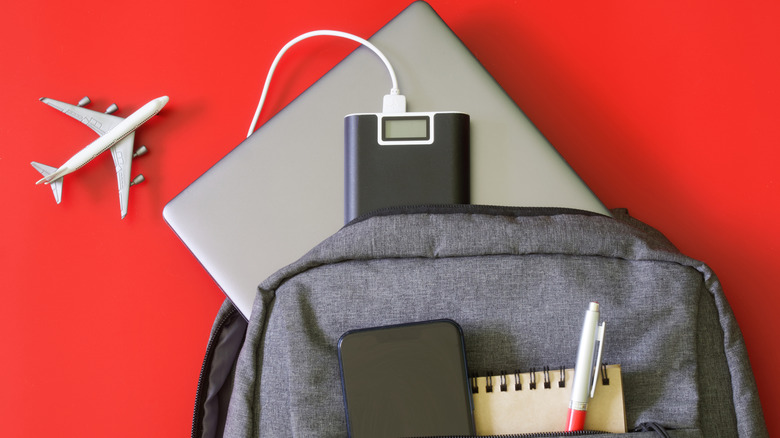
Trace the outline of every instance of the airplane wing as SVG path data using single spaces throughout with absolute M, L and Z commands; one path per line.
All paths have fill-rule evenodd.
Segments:
M 101 136 L 110 130 L 123 120 L 123 118 L 73 105 L 48 98 L 39 99 L 44 103 L 83 123 Z
M 129 196 L 131 163 L 133 158 L 134 132 L 133 132 L 110 148 L 116 171 L 119 195 L 120 203 L 121 217 L 124 218 L 127 212 L 128 200 Z

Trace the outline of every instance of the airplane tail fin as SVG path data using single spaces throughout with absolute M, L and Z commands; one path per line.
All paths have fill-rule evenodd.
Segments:
M 31 162 L 31 165 L 45 177 L 38 181 L 37 184 L 39 184 L 47 181 L 47 177 L 53 174 L 57 169 L 57 168 L 50 166 L 45 165 L 37 162 Z M 61 201 L 63 178 L 59 178 L 48 183 L 52 189 L 55 199 L 55 200 L 58 205 Z

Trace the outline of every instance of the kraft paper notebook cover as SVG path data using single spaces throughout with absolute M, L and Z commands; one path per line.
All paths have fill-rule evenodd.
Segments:
M 574 369 L 565 369 L 561 380 L 561 370 L 544 368 L 524 373 L 513 373 L 471 378 L 475 425 L 478 435 L 494 435 L 528 433 L 557 432 L 565 430 L 565 426 L 573 379 Z M 601 366 L 594 395 L 589 404 L 584 429 L 616 433 L 626 433 L 626 422 L 620 365 Z

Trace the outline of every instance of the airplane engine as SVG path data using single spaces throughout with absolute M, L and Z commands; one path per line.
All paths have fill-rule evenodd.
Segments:
M 143 155 L 149 152 L 145 145 L 143 145 L 138 148 L 137 148 L 133 154 L 133 158 L 135 158 Z
M 118 106 L 114 103 L 113 103 L 106 109 L 105 113 L 107 114 L 111 114 L 117 111 L 118 110 Z
M 91 103 L 91 101 L 88 96 L 84 96 L 78 103 L 77 106 L 79 107 L 83 107 Z
M 130 186 L 134 186 L 135 185 L 145 181 L 145 177 L 141 174 L 140 174 L 137 176 L 131 181 Z

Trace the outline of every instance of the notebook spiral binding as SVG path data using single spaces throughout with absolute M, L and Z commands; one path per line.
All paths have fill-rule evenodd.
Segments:
M 484 375 L 474 374 L 470 376 L 471 389 L 473 394 L 479 393 L 480 389 L 477 378 L 484 377 L 485 381 L 484 388 L 484 392 L 489 393 L 494 392 L 495 386 L 494 382 L 497 382 L 498 391 L 503 392 L 507 392 L 512 386 L 515 391 L 522 391 L 525 387 L 527 390 L 550 389 L 553 387 L 551 380 L 549 365 L 541 368 L 531 367 L 527 373 L 517 370 L 512 373 L 501 371 L 496 375 L 489 371 Z M 596 378 L 601 378 L 602 385 L 607 386 L 610 382 L 606 363 L 602 363 L 599 368 L 599 372 Z M 566 375 L 564 365 L 557 368 L 558 373 L 557 388 L 566 388 Z M 525 386 L 521 376 L 527 375 Z M 512 385 L 508 384 L 508 379 L 512 379 Z

